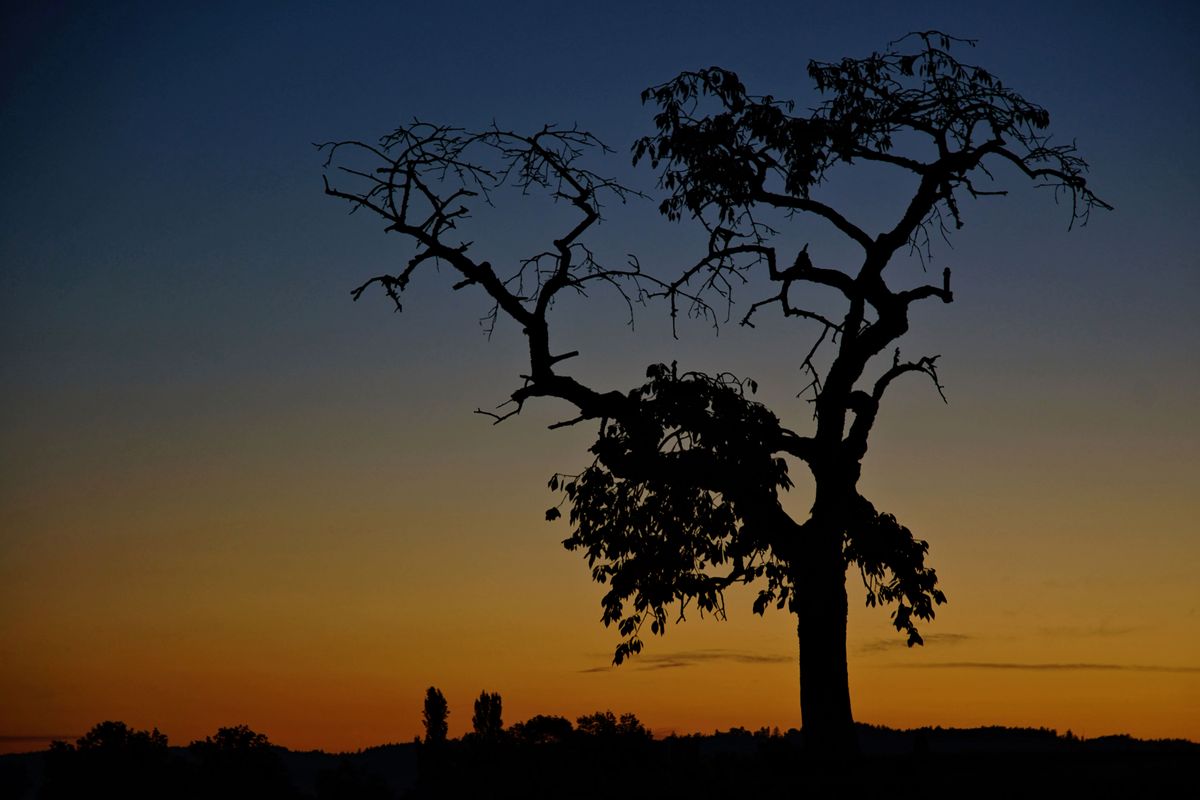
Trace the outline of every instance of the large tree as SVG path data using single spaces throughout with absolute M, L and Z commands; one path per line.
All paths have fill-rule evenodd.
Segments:
M 633 158 L 657 170 L 663 215 L 696 220 L 707 230 L 707 249 L 676 272 L 644 269 L 636 257 L 618 266 L 601 263 L 584 239 L 601 219 L 602 204 L 636 193 L 591 169 L 589 157 L 609 150 L 587 131 L 548 126 L 529 135 L 494 127 L 476 132 L 414 120 L 373 143 L 355 140 L 326 143 L 326 193 L 376 215 L 412 245 L 411 255 L 397 272 L 373 277 L 354 290 L 355 299 L 376 285 L 400 308 L 402 294 L 416 270 L 438 263 L 454 270 L 454 289 L 477 287 L 493 301 L 490 322 L 506 317 L 518 324 L 528 342 L 529 366 L 497 422 L 515 415 L 533 398 L 558 398 L 574 407 L 576 416 L 560 424 L 598 423 L 592 463 L 579 474 L 555 474 L 549 485 L 570 506 L 568 548 L 584 552 L 596 581 L 606 585 L 602 618 L 621 632 L 615 662 L 641 651 L 644 625 L 657 635 L 690 605 L 722 617 L 726 587 L 756 583 L 758 614 L 773 605 L 797 614 L 803 727 L 808 744 L 838 751 L 855 745 L 846 663 L 847 567 L 859 568 L 869 605 L 894 604 L 893 621 L 911 645 L 922 643 L 915 621 L 931 619 L 944 597 L 925 559 L 928 545 L 861 495 L 858 484 L 871 430 L 888 387 L 910 372 L 927 376 L 941 394 L 936 356 L 903 357 L 896 343 L 908 331 L 910 306 L 925 300 L 953 301 L 948 268 L 934 284 L 901 286 L 885 272 L 898 253 L 927 257 L 931 240 L 962 224 L 961 200 L 1005 193 L 990 169 L 1002 168 L 1070 199 L 1072 223 L 1085 223 L 1093 207 L 1108 208 L 1086 184 L 1086 164 L 1071 145 L 1051 143 L 1048 112 L 949 52 L 972 43 L 931 32 L 910 34 L 880 53 L 807 67 L 822 101 L 804 114 L 788 102 L 751 94 L 733 72 L 715 67 L 685 73 L 643 92 L 642 101 L 655 107 L 654 133 L 633 143 Z M 673 320 L 682 312 L 716 319 L 727 314 L 734 285 L 761 291 L 739 319 L 746 327 L 768 309 L 802 323 L 801 336 L 812 336 L 795 350 L 813 413 L 800 434 L 755 399 L 756 384 L 748 379 L 650 364 L 645 384 L 626 391 L 591 387 L 562 370 L 576 352 L 556 353 L 550 334 L 554 300 L 564 292 L 584 294 L 606 284 L 630 302 L 662 297 Z M 475 202 L 497 202 L 503 185 L 527 194 L 545 192 L 578 212 L 564 228 L 511 264 L 494 263 L 463 233 Z M 848 213 L 822 201 L 819 186 L 862 163 L 896 171 L 913 187 L 882 231 L 872 234 Z M 793 244 L 773 227 L 805 218 L 824 221 L 858 253 L 850 263 L 836 264 Z M 790 488 L 789 459 L 808 466 L 816 495 L 807 519 L 794 519 L 781 505 L 781 491 Z M 803 288 L 816 285 L 840 298 L 836 314 L 809 302 Z

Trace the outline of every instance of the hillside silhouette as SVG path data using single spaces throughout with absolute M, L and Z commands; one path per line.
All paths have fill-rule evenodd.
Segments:
M 710 797 L 868 795 L 887 787 L 888 795 L 907 797 L 938 795 L 1065 797 L 1165 796 L 1191 789 L 1200 770 L 1200 745 L 1186 740 L 1140 740 L 1124 735 L 1085 739 L 1047 729 L 992 727 L 965 729 L 935 727 L 905 730 L 858 724 L 859 755 L 833 761 L 804 750 L 802 731 L 732 729 L 708 734 L 674 735 L 656 740 L 634 715 L 603 711 L 570 720 L 541 714 L 501 730 L 481 719 L 484 730 L 453 739 L 380 745 L 351 753 L 287 750 L 242 724 L 184 746 L 171 746 L 161 732 L 132 730 L 122 722 L 104 721 L 74 743 L 56 742 L 46 751 L 0 756 L 0 797 L 33 800 L 95 796 L 122 798 L 293 798 L 300 800 L 471 797 L 519 798 Z

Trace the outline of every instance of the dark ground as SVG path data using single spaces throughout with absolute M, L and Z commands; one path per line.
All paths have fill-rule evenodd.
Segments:
M 998 728 L 893 730 L 860 725 L 861 756 L 843 761 L 818 760 L 802 752 L 800 733 L 774 734 L 736 729 L 723 733 L 651 740 L 645 737 L 584 735 L 577 732 L 558 740 L 535 742 L 507 739 L 489 743 L 470 737 L 434 747 L 411 743 L 379 746 L 355 753 L 294 752 L 275 747 L 242 760 L 206 761 L 190 748 L 169 747 L 155 763 L 140 763 L 112 753 L 86 761 L 43 752 L 0 756 L 0 800 L 89 796 L 209 798 L 425 798 L 429 797 L 564 798 L 717 798 L 771 796 L 814 797 L 1149 797 L 1192 796 L 1200 782 L 1200 745 L 1184 741 L 1142 741 L 1123 736 L 1081 740 L 1046 730 Z

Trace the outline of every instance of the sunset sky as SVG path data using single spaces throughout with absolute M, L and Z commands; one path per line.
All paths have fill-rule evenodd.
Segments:
M 1116 208 L 1069 232 L 1070 209 L 1009 171 L 996 174 L 1012 193 L 964 205 L 965 228 L 935 248 L 933 269 L 953 268 L 955 303 L 917 309 L 904 352 L 938 354 L 948 404 L 922 379 L 896 385 L 875 427 L 861 490 L 926 540 L 949 602 L 923 630 L 928 645 L 910 650 L 850 574 L 850 680 L 856 720 L 894 726 L 1040 725 L 1085 736 L 1200 737 L 1200 150 L 1200 15 L 1194 2 L 833 3 L 766 2 L 736 13 L 725 3 L 43 3 L 6 7 L 0 26 L 0 575 L 0 752 L 43 748 L 50 737 L 75 737 L 105 718 L 164 731 L 176 745 L 243 722 L 289 748 L 353 749 L 417 736 L 425 687 L 445 691 L 453 736 L 470 729 L 471 701 L 484 689 L 502 694 L 506 724 L 534 715 L 633 711 L 655 732 L 799 726 L 795 623 L 787 613 L 750 614 L 751 592 L 731 594 L 727 623 L 690 617 L 621 668 L 608 667 L 618 635 L 600 625 L 600 594 L 582 557 L 560 547 L 568 526 L 544 521 L 550 474 L 584 468 L 592 428 L 546 430 L 571 410 L 547 401 L 496 427 L 473 410 L 503 402 L 527 366 L 520 331 L 502 323 L 489 341 L 478 324 L 489 304 L 431 269 L 412 284 L 400 315 L 375 293 L 351 303 L 350 290 L 372 275 L 399 268 L 411 251 L 376 222 L 323 195 L 317 141 L 376 137 L 415 117 L 469 127 L 579 123 L 617 150 L 592 166 L 653 193 L 654 174 L 629 166 L 628 145 L 652 128 L 639 91 L 685 70 L 717 64 L 736 70 L 752 90 L 814 105 L 806 62 L 864 55 L 911 30 L 935 28 L 981 41 L 963 54 L 1050 111 L 1055 140 L 1076 140 L 1096 191 Z M 674 341 L 663 306 L 639 308 L 633 330 L 620 303 L 602 294 L 555 312 L 556 341 L 582 354 L 562 368 L 601 389 L 631 389 L 652 361 L 751 377 L 787 426 L 810 430 L 798 367 L 813 330 L 762 316 L 757 330 L 685 322 Z M 599 251 L 668 276 L 703 252 L 699 226 L 660 219 L 651 200 L 614 208 L 592 240 Z M 512 202 L 473 221 L 474 253 L 500 264 L 549 245 L 546 205 Z M 895 216 L 905 185 L 846 175 L 825 197 L 873 230 Z M 786 234 L 832 263 L 851 251 L 829 228 L 802 221 Z M 811 492 L 801 465 L 787 506 L 802 518 Z M 926 281 L 915 258 L 894 264 L 897 280 Z

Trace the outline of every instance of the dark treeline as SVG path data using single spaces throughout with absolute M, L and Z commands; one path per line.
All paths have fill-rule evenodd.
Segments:
M 1156 796 L 1189 788 L 1200 771 L 1200 745 L 1180 740 L 1140 741 L 1124 735 L 1085 739 L 1051 730 L 1004 728 L 898 730 L 859 724 L 860 755 L 836 760 L 809 755 L 800 731 L 734 729 L 709 735 L 654 737 L 635 715 L 601 711 L 575 719 L 544 714 L 504 727 L 500 694 L 483 692 L 475 702 L 471 732 L 456 740 L 447 736 L 450 707 L 440 690 L 429 688 L 422 716 L 425 734 L 410 743 L 378 746 L 354 753 L 294 752 L 271 744 L 267 737 L 244 726 L 228 727 L 184 747 L 171 746 L 162 732 L 133 729 L 121 722 L 102 722 L 74 743 L 54 742 L 47 752 L 0 756 L 0 797 L 45 800 L 86 797 L 143 798 L 383 799 L 458 797 L 519 798 L 711 797 L 873 795 L 908 797 L 950 791 L 963 796 Z
M 73 744 L 56 740 L 45 755 L 40 786 L 35 797 L 50 800 L 96 796 L 119 798 L 166 797 L 189 798 L 298 798 L 302 796 L 293 788 L 281 748 L 272 745 L 266 736 L 243 725 L 221 728 L 213 735 L 193 742 L 184 748 L 169 746 L 167 736 L 156 730 L 134 730 L 121 721 L 102 722 Z

